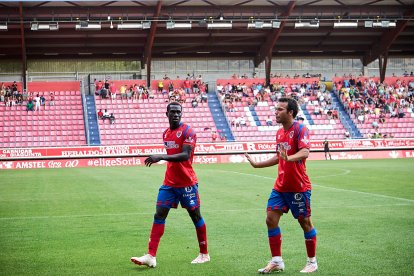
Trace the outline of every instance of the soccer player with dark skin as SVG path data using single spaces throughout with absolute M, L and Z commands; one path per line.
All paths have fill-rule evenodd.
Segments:
M 280 219 L 284 213 L 287 213 L 290 209 L 295 219 L 297 219 L 304 232 L 305 242 L 308 257 L 306 266 L 299 272 L 306 273 L 316 272 L 318 268 L 316 258 L 316 232 L 311 219 L 310 199 L 311 195 L 311 184 L 306 172 L 306 167 L 305 163 L 309 153 L 309 140 L 308 129 L 302 124 L 294 120 L 298 112 L 298 104 L 293 98 L 280 98 L 275 110 L 276 122 L 282 124 L 276 135 L 276 142 L 277 146 L 276 153 L 273 157 L 265 161 L 259 162 L 255 161 L 247 152 L 245 156 L 254 168 L 263 168 L 278 165 L 278 176 L 275 183 L 267 205 L 267 215 L 266 222 L 268 230 L 268 237 L 272 258 L 266 267 L 259 269 L 259 273 L 267 274 L 276 271 L 283 271 L 285 267 L 281 252 L 282 239 L 279 224 Z
M 205 263 L 211 260 L 207 248 L 207 240 L 206 225 L 200 211 L 200 201 L 198 191 L 198 181 L 195 173 L 192 167 L 192 163 L 196 144 L 196 135 L 193 129 L 185 123 L 181 123 L 182 107 L 178 102 L 171 102 L 167 107 L 166 115 L 169 121 L 169 127 L 163 132 L 163 139 L 167 154 L 158 154 L 149 156 L 145 161 L 145 165 L 149 168 L 152 164 L 163 160 L 167 161 L 167 167 L 163 184 L 159 190 L 155 215 L 148 246 L 148 253 L 141 257 L 132 257 L 131 261 L 138 265 L 144 265 L 150 267 L 156 267 L 156 255 L 160 240 L 164 232 L 166 219 L 171 208 L 177 208 L 179 202 L 183 206 L 181 207 L 186 208 L 195 226 L 200 251 L 199 255 L 190 263 L 195 264 Z

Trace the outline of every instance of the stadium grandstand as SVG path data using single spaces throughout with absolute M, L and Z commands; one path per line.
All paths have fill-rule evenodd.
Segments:
M 166 103 L 180 101 L 186 110 L 183 120 L 192 125 L 197 132 L 199 142 L 224 142 L 273 141 L 277 127 L 274 116 L 274 105 L 281 96 L 295 97 L 301 105 L 298 119 L 308 125 L 314 140 L 335 139 L 411 138 L 414 132 L 413 94 L 414 84 L 414 8 L 410 1 L 327 1 L 323 0 L 311 1 L 211 1 L 198 0 L 194 1 L 40 1 L 0 2 L 0 61 L 1 101 L 0 146 L 4 148 L 129 145 L 161 143 L 160 132 L 168 126 L 165 116 Z

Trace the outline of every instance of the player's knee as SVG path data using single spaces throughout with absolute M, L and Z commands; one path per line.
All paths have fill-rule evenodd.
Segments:
M 195 224 L 199 222 L 202 217 L 201 216 L 199 209 L 195 209 L 197 210 L 188 210 L 189 215 L 194 223 Z
M 312 230 L 313 226 L 312 222 L 310 218 L 311 217 L 300 217 L 299 216 L 298 221 L 304 231 L 307 232 L 311 230 Z
M 156 212 L 154 216 L 154 219 L 159 220 L 164 220 L 166 219 L 168 215 L 169 209 L 165 208 L 157 208 Z
M 273 217 L 267 216 L 266 219 L 266 224 L 268 227 L 269 228 L 274 228 L 278 227 L 278 223 L 276 219 Z

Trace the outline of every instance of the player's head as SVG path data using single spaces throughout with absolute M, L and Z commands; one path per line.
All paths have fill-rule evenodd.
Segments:
M 172 129 L 178 128 L 180 123 L 182 114 L 182 105 L 177 102 L 172 102 L 168 104 L 166 114 L 168 118 L 171 130 Z
M 279 99 L 275 110 L 276 119 L 277 123 L 282 123 L 282 124 L 290 121 L 297 117 L 296 116 L 298 112 L 298 105 L 296 101 L 292 98 L 286 98 L 284 97 Z

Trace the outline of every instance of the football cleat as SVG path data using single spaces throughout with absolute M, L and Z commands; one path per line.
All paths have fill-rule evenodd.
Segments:
M 198 257 L 191 262 L 193 264 L 198 264 L 205 263 L 210 261 L 210 257 L 209 254 L 205 254 L 201 253 L 197 256 Z
M 312 273 L 317 271 L 318 267 L 318 266 L 316 261 L 312 262 L 308 260 L 306 266 L 299 272 L 304 273 Z
M 285 266 L 283 261 L 275 262 L 274 261 L 270 261 L 267 266 L 258 270 L 259 273 L 264 274 L 268 274 L 274 272 L 281 272 L 284 270 Z
M 132 257 L 131 260 L 134 263 L 141 266 L 144 265 L 146 266 L 155 268 L 156 266 L 156 257 L 153 256 L 149 254 L 147 254 L 141 257 Z

